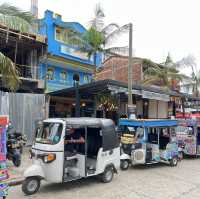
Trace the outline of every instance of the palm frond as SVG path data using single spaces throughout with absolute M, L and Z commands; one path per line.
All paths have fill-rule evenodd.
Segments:
M 149 76 L 148 78 L 143 80 L 143 85 L 148 86 L 152 85 L 159 82 L 160 80 L 161 79 L 155 76 Z
M 122 56 L 127 56 L 128 54 L 128 50 L 129 50 L 128 46 L 123 46 L 125 47 L 113 47 L 105 49 L 104 51 L 106 54 Z
M 12 16 L 0 15 L 0 23 L 3 24 L 8 27 L 12 29 L 18 30 L 22 32 L 32 32 L 32 28 L 30 24 L 29 24 L 25 21 L 22 19 L 18 17 Z
M 32 26 L 34 22 L 34 18 L 32 14 L 29 12 L 23 11 L 20 9 L 14 6 L 8 5 L 10 4 L 5 3 L 5 4 L 0 5 L 0 23 L 1 23 L 9 27 L 9 28 L 18 30 L 22 32 L 31 32 L 33 31 L 33 27 Z
M 169 72 L 167 74 L 169 78 L 174 79 L 181 80 L 182 82 L 182 80 L 185 76 L 185 75 L 177 73 Z
M 142 63 L 143 65 L 146 69 L 150 67 L 155 67 L 158 65 L 149 59 L 143 59 Z
M 94 28 L 99 31 L 101 31 L 101 30 L 104 25 L 104 19 L 105 15 L 103 9 L 100 4 L 97 4 L 95 10 L 95 14 L 94 18 L 90 21 L 90 28 Z
M 95 12 L 95 16 L 98 17 L 105 17 L 105 14 L 103 8 L 99 2 L 97 5 L 96 3 Z
M 91 48 L 95 51 L 94 52 L 100 51 L 104 50 L 102 48 L 102 46 L 104 42 L 104 35 L 100 32 L 93 28 L 90 28 L 86 33 L 84 36 L 84 38 L 86 42 L 90 47 Z
M 198 71 L 198 73 L 196 75 L 197 80 L 200 81 L 200 71 Z
M 10 59 L 0 52 L 0 73 L 2 77 L 2 81 L 5 87 L 10 88 L 8 89 L 14 90 L 16 89 L 20 81 L 19 79 L 19 75 L 14 63 L 13 63 L 11 59 Z
M 128 32 L 129 28 L 129 24 L 127 24 L 125 25 L 120 27 L 108 35 L 106 36 L 105 40 L 105 44 L 109 45 L 113 43 L 112 42 L 118 38 L 120 36 Z
M 159 66 L 155 65 L 154 67 L 149 67 L 144 71 L 144 75 L 149 75 L 160 76 L 161 73 L 162 75 L 162 70 Z
M 24 11 L 16 7 L 6 3 L 5 3 L 1 5 L 0 6 L 0 14 L 8 16 L 13 16 L 18 17 L 22 19 L 28 23 L 29 24 L 33 24 L 34 20 L 34 17 L 30 12 Z
M 119 29 L 120 28 L 118 24 L 114 23 L 112 23 L 104 27 L 101 31 L 105 36 L 108 35 L 117 29 Z

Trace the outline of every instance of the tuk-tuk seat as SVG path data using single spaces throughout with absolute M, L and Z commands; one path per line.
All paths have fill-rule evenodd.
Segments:
M 98 152 L 100 147 L 101 147 L 102 143 L 101 138 L 100 136 L 98 140 L 97 137 L 93 136 L 89 136 L 88 134 L 87 141 L 87 156 L 90 158 L 96 159 L 97 157 Z
M 171 140 L 167 137 L 160 137 L 160 141 L 159 146 L 160 149 L 166 149 L 167 145 L 170 141 Z

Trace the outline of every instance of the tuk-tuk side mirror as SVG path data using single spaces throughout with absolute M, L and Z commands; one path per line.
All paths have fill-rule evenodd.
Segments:
M 36 120 L 35 127 L 35 137 L 37 137 L 37 133 L 38 134 L 40 129 L 43 125 L 43 124 L 42 120 L 38 120 L 37 122 Z

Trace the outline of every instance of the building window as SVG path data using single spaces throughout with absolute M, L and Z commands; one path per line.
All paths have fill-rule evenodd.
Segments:
M 67 78 L 67 72 L 66 71 L 62 71 L 61 73 L 60 71 L 60 79 L 62 82 L 66 82 Z
M 54 68 L 50 67 L 47 69 L 47 80 L 54 80 Z
M 89 75 L 84 75 L 84 79 L 83 77 L 84 81 L 84 83 L 89 83 L 90 81 Z
M 61 42 L 68 44 L 69 39 L 68 39 L 70 31 L 71 30 L 63 28 L 57 27 L 55 29 L 55 39 Z

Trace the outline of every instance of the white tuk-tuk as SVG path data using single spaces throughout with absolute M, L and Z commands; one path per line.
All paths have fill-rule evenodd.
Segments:
M 112 181 L 113 176 L 117 171 L 120 165 L 120 151 L 118 139 L 112 120 L 107 119 L 89 118 L 73 118 L 57 119 L 52 119 L 44 120 L 41 126 L 37 130 L 35 141 L 31 150 L 31 157 L 33 161 L 32 165 L 24 172 L 25 179 L 22 185 L 22 190 L 25 194 L 30 195 L 36 193 L 40 187 L 40 181 L 44 180 L 55 183 L 62 183 L 97 175 L 101 177 L 102 181 L 106 183 Z M 69 139 L 69 135 L 70 129 L 73 129 L 73 135 L 78 138 L 80 136 L 85 142 L 77 143 L 75 139 L 71 138 L 71 141 L 66 143 L 66 139 Z

